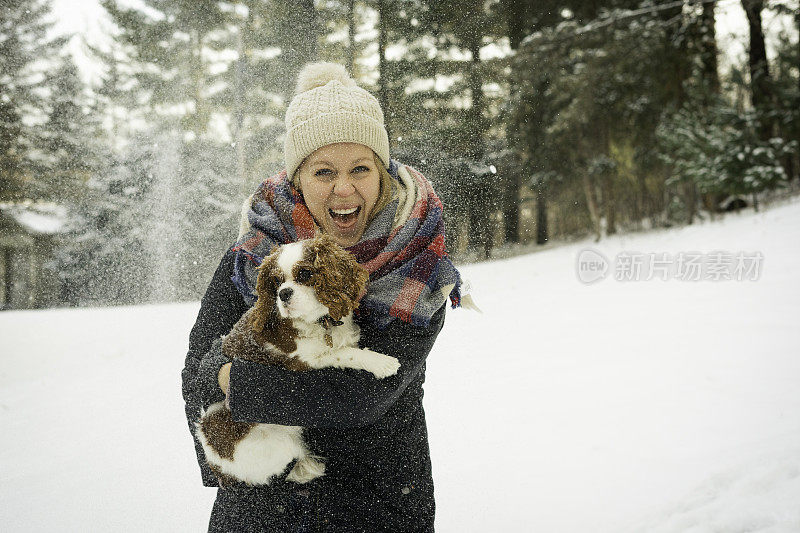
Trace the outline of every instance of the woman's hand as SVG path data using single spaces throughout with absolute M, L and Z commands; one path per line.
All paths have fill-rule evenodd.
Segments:
M 230 377 L 231 365 L 233 364 L 229 362 L 223 365 L 220 369 L 218 373 L 218 382 L 221 389 L 227 396 Z
M 218 382 L 220 387 L 224 393 L 225 397 L 224 404 L 227 409 L 230 410 L 229 399 L 229 383 L 231 367 L 232 363 L 225 363 L 220 369 L 218 373 Z

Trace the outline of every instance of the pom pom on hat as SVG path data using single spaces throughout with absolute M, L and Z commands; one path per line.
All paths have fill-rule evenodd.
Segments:
M 326 62 L 309 63 L 302 69 L 298 75 L 296 86 L 295 93 L 299 94 L 315 88 L 324 86 L 331 81 L 336 80 L 346 86 L 351 87 L 356 85 L 355 81 L 350 77 L 347 71 L 342 65 Z
M 286 132 L 284 143 L 284 160 L 288 176 L 293 180 L 295 171 L 310 154 L 321 147 L 335 143 L 355 143 L 364 145 L 372 149 L 387 169 L 389 165 L 389 142 L 384 123 L 384 116 L 377 99 L 367 91 L 356 84 L 343 66 L 333 63 L 319 62 L 306 65 L 299 74 L 296 85 L 296 93 L 289 105 L 285 116 Z

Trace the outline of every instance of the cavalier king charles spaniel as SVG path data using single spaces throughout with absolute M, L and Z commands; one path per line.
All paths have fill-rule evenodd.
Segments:
M 322 236 L 276 247 L 258 268 L 255 305 L 246 312 L 223 339 L 223 351 L 228 357 L 281 366 L 292 371 L 304 371 L 328 367 L 349 368 L 368 371 L 379 379 L 395 374 L 400 365 L 396 358 L 358 347 L 360 332 L 351 315 L 366 289 L 368 274 L 349 253 L 337 245 L 330 236 Z M 195 433 L 204 450 L 207 462 L 223 487 L 240 481 L 250 485 L 263 485 L 284 472 L 291 461 L 297 461 L 285 479 L 298 483 L 306 483 L 324 474 L 325 465 L 307 449 L 302 437 L 302 427 L 236 422 L 222 400 L 203 411 Z

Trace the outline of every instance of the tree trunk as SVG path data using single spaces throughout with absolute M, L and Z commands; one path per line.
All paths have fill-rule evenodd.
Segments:
M 797 66 L 799 72 L 800 70 L 800 7 L 795 13 L 795 17 L 796 29 L 798 33 L 797 56 Z M 796 149 L 791 159 L 793 160 L 794 177 L 800 180 L 800 155 Z M 800 147 L 800 131 L 796 130 L 795 140 Z M 798 76 L 798 94 L 800 94 L 800 76 Z
M 486 125 L 483 118 L 485 105 L 482 87 L 482 78 L 480 72 L 480 57 L 481 33 L 472 34 L 467 47 L 472 55 L 468 75 L 468 82 L 471 94 L 471 106 L 467 113 L 468 131 L 470 156 L 478 161 L 484 157 L 484 138 Z
M 652 223 L 653 210 L 652 207 L 652 203 L 650 200 L 646 182 L 646 178 L 645 173 L 641 170 L 637 170 L 638 198 L 641 218 L 643 219 L 646 217 L 650 218 Z
M 245 99 L 244 95 L 245 91 L 244 83 L 245 69 L 244 47 L 243 40 L 244 23 L 240 22 L 237 33 L 236 43 L 238 56 L 235 66 L 235 97 L 234 122 L 234 136 L 236 159 L 236 164 L 237 180 L 239 184 L 241 197 L 247 197 L 250 193 L 250 187 L 247 178 L 245 155 L 245 130 L 244 126 L 245 116 Z
M 492 200 L 491 195 L 487 191 L 475 189 L 469 192 L 473 200 L 469 209 L 469 239 L 470 245 L 480 253 L 482 259 L 488 259 L 491 254 L 491 250 L 493 246 L 495 222 L 494 212 L 492 209 Z
M 112 110 L 112 112 L 105 115 L 110 118 L 111 126 L 111 136 L 112 134 L 111 145 L 115 152 L 120 146 L 120 141 L 122 138 L 121 129 L 117 117 L 117 113 L 113 112 L 113 101 L 111 99 L 109 106 Z M 114 57 L 112 48 L 112 60 L 109 65 L 109 80 L 114 91 L 118 89 L 120 85 L 119 64 Z
M 606 172 L 603 176 L 602 180 L 603 188 L 603 205 L 605 213 L 606 223 L 606 235 L 612 235 L 617 232 L 615 219 L 616 213 L 614 185 L 614 179 L 613 172 Z
M 716 43 L 715 20 L 715 13 L 716 1 L 702 3 L 702 11 L 700 25 L 701 38 L 700 39 L 700 55 L 704 80 L 710 93 L 714 95 L 718 95 L 720 91 L 720 83 L 718 69 L 718 51 Z
M 319 31 L 317 15 L 313 0 L 283 0 L 286 4 L 280 11 L 289 15 L 278 21 L 278 31 L 282 60 L 285 70 L 284 79 L 293 81 L 285 84 L 284 93 L 288 100 L 294 94 L 294 82 L 299 71 L 305 64 L 316 60 L 318 56 L 317 40 L 319 35 Z
M 197 139 L 202 134 L 205 129 L 205 125 L 202 119 L 205 106 L 203 92 L 203 79 L 204 71 L 202 59 L 202 53 L 203 43 L 198 31 L 195 30 L 191 32 L 191 37 L 193 48 L 192 59 L 193 93 L 192 97 L 195 103 L 194 118 L 191 125 L 191 129 Z
M 537 187 L 536 208 L 536 244 L 541 245 L 546 244 L 549 238 L 547 219 L 547 203 L 546 188 L 539 186 L 541 187 Z
M 352 76 L 355 69 L 355 0 L 348 0 L 348 37 L 347 60 L 347 67 Z
M 506 15 L 506 22 L 509 40 L 511 49 L 517 51 L 523 38 L 525 37 L 524 30 L 526 20 L 525 3 L 517 0 L 500 0 Z
M 11 247 L 0 247 L 0 282 L 2 282 L 2 287 L 0 287 L 0 310 L 6 309 L 11 307 L 11 286 L 13 282 L 11 268 Z M 64 282 L 62 280 L 62 288 Z
M 761 14 L 763 7 L 763 1 L 757 0 L 742 0 L 742 4 L 747 16 L 749 31 L 749 67 L 751 91 L 751 101 L 754 108 L 762 113 L 767 111 L 772 100 L 771 81 L 768 66 Z M 759 133 L 762 140 L 768 140 L 772 135 L 772 126 L 765 118 L 759 129 Z
M 675 103 L 677 108 L 686 100 L 685 82 L 691 74 L 691 62 L 688 51 L 687 40 L 683 34 L 682 24 L 673 23 L 675 19 L 682 17 L 683 6 L 677 6 L 657 12 L 659 17 L 667 24 L 663 42 L 663 51 L 665 62 L 662 72 L 667 101 Z
M 525 34 L 525 29 L 529 16 L 530 8 L 525 3 L 514 0 L 501 0 L 500 3 L 505 13 L 505 19 L 511 50 L 517 51 Z M 521 175 L 516 173 L 509 181 L 505 196 L 507 213 L 505 229 L 505 242 L 520 242 L 519 225 L 520 212 L 519 207 L 520 202 L 519 193 L 523 179 Z M 521 146 L 514 146 L 514 151 L 518 160 L 522 151 Z M 517 89 L 512 84 L 511 94 L 517 93 Z M 539 216 L 539 203 L 537 198 L 537 221 Z M 547 209 L 545 204 L 542 209 Z M 539 238 L 537 232 L 537 243 Z
M 483 161 L 485 156 L 485 147 L 486 123 L 484 119 L 485 105 L 482 84 L 480 53 L 483 32 L 479 28 L 478 19 L 483 12 L 482 8 L 483 4 L 481 0 L 475 0 L 472 12 L 469 16 L 472 20 L 465 22 L 475 28 L 475 32 L 468 32 L 465 43 L 471 55 L 467 77 L 471 95 L 471 104 L 466 117 L 467 151 L 470 158 L 476 161 Z M 481 197 L 481 201 L 473 203 L 477 211 L 473 215 L 474 220 L 483 226 L 480 230 L 484 257 L 489 259 L 494 239 L 494 212 L 492 208 L 493 202 Z M 488 191 L 478 191 L 479 195 L 487 196 Z M 470 230 L 478 229 L 472 226 Z
M 519 193 L 521 186 L 521 176 L 515 172 L 512 176 L 506 175 L 501 184 L 504 188 L 505 223 L 504 228 L 504 238 L 505 242 L 519 242 L 520 239 L 519 234 L 519 208 L 520 200 Z
M 582 181 L 588 209 L 596 237 L 596 241 L 599 241 L 601 237 L 601 230 L 599 210 L 594 184 L 588 172 L 582 172 Z
M 388 108 L 388 87 L 386 61 L 385 55 L 387 40 L 386 15 L 386 0 L 378 0 L 378 46 L 379 66 L 378 97 L 379 103 L 384 114 L 385 125 L 391 145 L 392 134 L 391 123 L 391 115 Z
M 697 213 L 697 189 L 695 183 L 690 181 L 683 184 L 684 199 L 687 209 L 687 222 L 690 226 L 693 223 Z
M 602 171 L 600 177 L 602 208 L 605 216 L 606 224 L 606 235 L 612 235 L 616 233 L 616 199 L 614 187 L 614 182 L 616 171 L 615 169 L 607 168 Z M 612 145 L 610 126 L 610 117 L 602 126 L 597 133 L 598 146 L 606 158 L 613 160 L 611 147 Z

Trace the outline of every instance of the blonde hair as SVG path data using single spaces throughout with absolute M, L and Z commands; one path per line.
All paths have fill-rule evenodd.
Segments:
M 378 169 L 379 173 L 379 184 L 380 186 L 378 198 L 372 210 L 368 215 L 367 222 L 370 222 L 394 197 L 396 193 L 396 188 L 395 181 L 391 176 L 378 155 L 372 150 L 374 162 Z M 290 180 L 293 187 L 302 194 L 299 172 L 307 160 L 304 159 L 298 166 L 294 172 Z
M 376 165 L 378 166 L 380 175 L 380 191 L 379 196 L 367 220 L 370 221 L 393 199 L 396 194 L 395 180 L 390 175 L 387 168 L 380 163 L 380 159 L 376 155 Z

